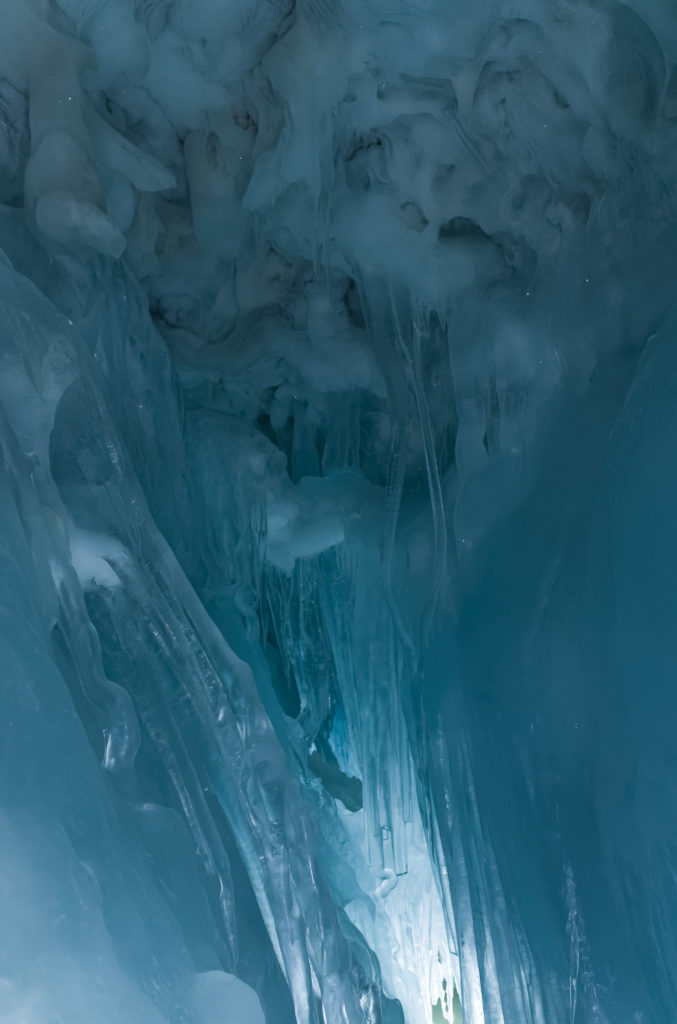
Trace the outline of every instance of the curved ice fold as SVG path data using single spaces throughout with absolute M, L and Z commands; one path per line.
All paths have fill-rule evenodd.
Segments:
M 265 1024 L 265 1019 L 255 993 L 246 985 L 234 976 L 221 971 L 209 971 L 197 975 L 194 982 L 193 1003 L 197 1019 L 203 1024 L 261 1024 Z

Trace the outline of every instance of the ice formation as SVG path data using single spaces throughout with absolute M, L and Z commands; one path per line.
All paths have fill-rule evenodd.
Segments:
M 676 592 L 677 564 L 677 13 L 669 0 L 406 0 L 0 0 L 0 691 L 0 1024 L 673 1024 L 677 1021 Z

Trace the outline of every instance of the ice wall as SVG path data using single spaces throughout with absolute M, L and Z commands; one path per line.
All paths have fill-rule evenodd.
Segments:
M 667 1024 L 677 1018 L 674 661 L 676 326 L 677 16 L 668 3 L 478 1 L 472 4 L 222 0 L 0 0 L 0 519 L 3 703 L 0 725 L 0 1023 L 5 1024 L 341 1024 Z

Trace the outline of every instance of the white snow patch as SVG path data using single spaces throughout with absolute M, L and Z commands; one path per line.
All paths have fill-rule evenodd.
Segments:
M 121 581 L 113 565 L 121 565 L 128 561 L 129 556 L 123 545 L 115 538 L 85 531 L 72 527 L 69 531 L 69 540 L 72 564 L 83 588 L 98 586 L 110 588 L 119 586 Z

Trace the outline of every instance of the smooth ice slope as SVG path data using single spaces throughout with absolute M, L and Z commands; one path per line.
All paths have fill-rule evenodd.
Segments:
M 0 1024 L 584 1024 L 669 1024 L 677 1019 L 675 675 L 677 280 L 677 14 L 668 0 L 426 3 L 303 0 L 0 0 L 0 688 Z

